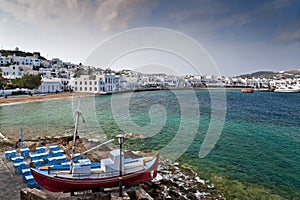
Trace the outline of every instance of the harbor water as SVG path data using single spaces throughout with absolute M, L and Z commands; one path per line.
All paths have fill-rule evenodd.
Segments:
M 256 188 L 263 188 L 286 199 L 295 199 L 300 198 L 300 109 L 299 103 L 300 93 L 277 93 L 265 92 L 243 93 L 239 90 L 219 91 L 221 99 L 218 99 L 218 91 L 211 93 L 206 90 L 185 90 L 171 91 L 159 91 L 128 93 L 90 97 L 81 97 L 79 105 L 86 123 L 80 122 L 79 136 L 104 141 L 120 133 L 130 133 L 143 135 L 143 139 L 127 139 L 124 147 L 133 150 L 142 150 L 159 151 L 162 155 L 176 158 L 179 163 L 186 163 L 197 171 L 199 175 L 209 178 L 215 175 Z M 18 137 L 20 128 L 23 128 L 23 135 L 25 139 L 37 138 L 44 136 L 56 136 L 71 135 L 74 127 L 74 111 L 77 107 L 78 98 L 58 99 L 20 104 L 0 106 L 0 130 L 8 138 Z M 215 134 L 215 144 L 211 143 L 211 151 L 204 157 L 199 158 L 199 152 L 209 129 L 218 131 L 220 127 L 220 134 Z M 224 114 L 224 124 L 213 121 L 215 115 L 212 109 Z

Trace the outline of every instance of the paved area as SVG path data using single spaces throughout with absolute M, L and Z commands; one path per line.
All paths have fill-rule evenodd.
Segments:
M 19 200 L 20 198 L 20 189 L 23 187 L 21 182 L 14 176 L 10 170 L 10 168 L 6 165 L 5 160 L 4 154 L 2 152 L 0 155 L 0 199 L 1 200 Z

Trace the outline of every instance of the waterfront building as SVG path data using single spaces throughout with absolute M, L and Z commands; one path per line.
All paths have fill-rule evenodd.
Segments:
M 171 88 L 178 88 L 180 83 L 179 78 L 175 76 L 166 76 L 164 80 L 164 84 L 162 84 L 166 87 Z
M 122 75 L 115 75 L 115 91 L 121 91 L 125 90 L 124 84 L 124 80 Z
M 46 78 L 42 78 L 41 83 L 41 84 L 38 89 L 38 92 L 45 93 L 53 93 L 62 92 L 64 89 L 64 87 L 62 79 L 56 78 L 50 78 L 52 79 Z
M 110 69 L 106 69 L 103 73 L 95 75 L 82 75 L 78 78 L 72 78 L 69 83 L 69 88 L 71 88 L 74 92 L 78 92 L 97 93 L 111 93 L 115 91 L 116 89 L 116 82 L 115 73 L 113 73 Z
M 79 77 L 81 78 L 71 78 L 69 84 L 69 88 L 75 92 L 79 92 L 96 93 L 94 94 L 101 93 L 105 93 L 105 85 L 104 81 L 99 79 L 97 80 L 94 78 L 87 77 L 83 76 Z

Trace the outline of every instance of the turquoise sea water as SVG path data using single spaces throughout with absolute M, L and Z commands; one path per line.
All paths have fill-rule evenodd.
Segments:
M 210 125 L 214 127 L 211 123 L 213 115 L 211 109 L 212 101 L 215 101 L 215 97 L 207 91 L 155 91 L 151 92 L 140 92 L 132 94 L 121 94 L 109 96 L 85 97 L 81 99 L 81 109 L 87 123 L 81 123 L 80 136 L 104 140 L 120 133 L 136 133 L 143 134 L 146 138 L 142 140 L 127 140 L 125 148 L 159 151 L 164 155 L 177 154 L 181 163 L 188 163 L 198 168 L 200 174 L 206 176 L 212 173 L 217 173 L 244 183 L 251 184 L 269 189 L 273 192 L 286 197 L 300 197 L 300 108 L 299 103 L 300 93 L 286 94 L 258 92 L 251 94 L 244 94 L 239 91 L 226 91 L 226 119 L 220 137 L 210 153 L 201 160 L 198 156 L 201 145 Z M 19 128 L 22 127 L 26 138 L 38 137 L 42 135 L 71 135 L 74 124 L 73 111 L 77 104 L 77 99 L 71 99 L 55 100 L 14 105 L 0 107 L 0 131 L 9 137 L 18 135 Z M 218 104 L 213 108 L 223 110 L 222 104 Z M 118 100 L 112 104 L 116 96 Z M 124 108 L 126 112 L 119 108 Z

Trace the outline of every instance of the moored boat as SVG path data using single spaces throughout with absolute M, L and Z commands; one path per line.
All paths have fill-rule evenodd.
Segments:
M 288 93 L 295 93 L 300 92 L 300 88 L 295 87 L 291 86 L 282 86 L 277 88 L 273 91 L 275 92 Z
M 254 93 L 254 89 L 252 88 L 245 88 L 241 90 L 243 93 Z

